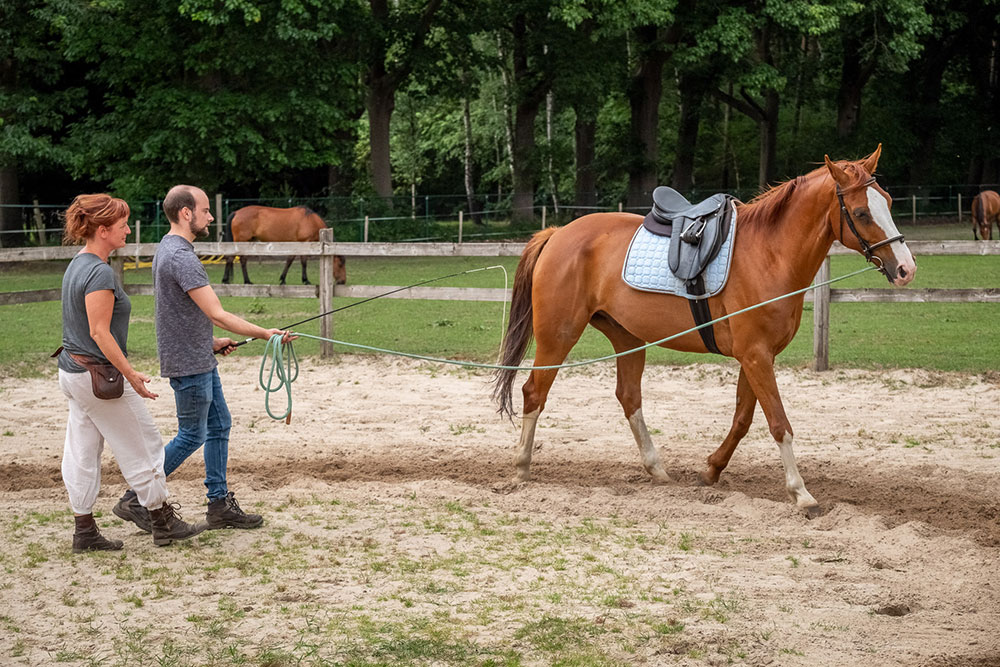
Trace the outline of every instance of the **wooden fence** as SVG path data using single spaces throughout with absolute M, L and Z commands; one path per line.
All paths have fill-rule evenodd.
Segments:
M 305 255 L 318 258 L 320 266 L 319 285 L 212 285 L 219 296 L 318 298 L 318 313 L 331 311 L 334 297 L 368 298 L 399 288 L 392 286 L 358 285 L 333 285 L 333 256 L 340 255 L 350 257 L 426 257 L 430 256 L 501 257 L 520 256 L 525 244 L 519 242 L 471 243 L 355 243 L 332 242 L 332 230 L 322 230 L 319 243 L 237 243 L 203 242 L 195 243 L 195 251 L 202 256 L 244 254 L 248 256 L 283 257 L 290 255 Z M 899 289 L 890 287 L 878 289 L 839 289 L 826 286 L 806 294 L 806 301 L 814 301 L 814 369 L 826 370 L 829 365 L 830 302 L 981 302 L 1000 303 L 1000 288 L 972 289 Z M 510 298 L 509 291 L 498 288 L 415 287 L 391 295 L 387 298 L 471 301 L 502 301 Z M 924 256 L 965 255 L 1000 256 L 1000 241 L 908 241 L 908 245 L 917 260 Z M 124 284 L 124 264 L 155 253 L 158 243 L 130 244 L 112 254 L 111 262 L 129 295 L 152 295 L 152 284 Z M 0 262 L 69 259 L 79 251 L 79 247 L 39 247 L 31 248 L 0 249 Z M 0 293 L 0 305 L 60 300 L 60 289 Z M 333 338 L 333 315 L 320 318 L 320 337 Z M 816 277 L 818 283 L 830 278 L 830 259 L 828 255 Z M 836 243 L 829 255 L 857 254 Z M 333 344 L 322 342 L 321 353 L 324 358 L 333 354 Z

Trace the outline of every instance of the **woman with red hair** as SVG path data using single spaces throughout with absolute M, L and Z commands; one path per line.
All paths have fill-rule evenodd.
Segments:
M 127 244 L 129 208 L 125 201 L 102 194 L 77 195 L 65 214 L 64 243 L 84 243 L 83 249 L 70 261 L 62 281 L 62 344 L 58 359 L 60 388 L 69 401 L 69 415 L 61 470 L 75 517 L 74 552 L 122 549 L 123 541 L 104 538 L 95 523 L 92 512 L 100 488 L 101 456 L 105 440 L 109 445 L 127 483 L 135 490 L 142 505 L 149 510 L 154 544 L 160 546 L 201 533 L 205 526 L 185 524 L 167 501 L 168 494 L 163 467 L 164 453 L 161 436 L 143 400 L 158 397 L 145 386 L 152 378 L 133 368 L 127 357 L 127 339 L 131 302 L 108 263 L 109 253 Z M 92 380 L 90 367 L 106 365 L 112 379 L 116 369 L 127 382 L 121 383 L 119 396 L 108 399 Z

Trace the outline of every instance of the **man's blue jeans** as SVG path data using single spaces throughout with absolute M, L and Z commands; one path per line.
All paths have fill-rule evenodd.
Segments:
M 204 444 L 205 482 L 208 499 L 213 500 L 227 495 L 226 475 L 228 456 L 228 443 L 231 426 L 231 416 L 223 394 L 220 377 L 217 369 L 197 375 L 170 378 L 170 384 L 174 392 L 178 423 L 178 433 L 165 447 L 164 470 L 168 476 L 176 469 L 193 453 Z

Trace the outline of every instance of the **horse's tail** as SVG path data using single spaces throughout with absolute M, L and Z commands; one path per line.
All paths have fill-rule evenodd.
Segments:
M 544 246 L 557 228 L 551 227 L 535 234 L 522 253 L 515 275 L 508 327 L 502 344 L 501 365 L 508 366 L 518 366 L 523 359 L 533 335 L 532 289 L 533 275 L 537 260 Z M 498 369 L 494 375 L 493 399 L 498 405 L 498 413 L 513 419 L 512 386 L 517 371 L 512 369 Z
M 223 234 L 223 242 L 233 242 L 234 238 L 232 230 L 232 222 L 237 212 L 233 211 L 228 216 L 224 227 Z

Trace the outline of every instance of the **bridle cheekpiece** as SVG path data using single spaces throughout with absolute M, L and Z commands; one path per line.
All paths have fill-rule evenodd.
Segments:
M 859 233 L 844 201 L 844 195 L 846 191 L 869 186 L 877 181 L 873 175 L 866 182 L 843 189 L 837 183 L 836 191 L 841 213 L 841 238 L 843 238 L 843 226 L 845 219 L 852 232 L 859 242 L 867 261 L 877 265 L 878 270 L 889 277 L 880 260 L 872 254 L 874 250 L 897 241 L 904 241 L 904 236 L 900 234 L 872 244 L 866 241 Z

